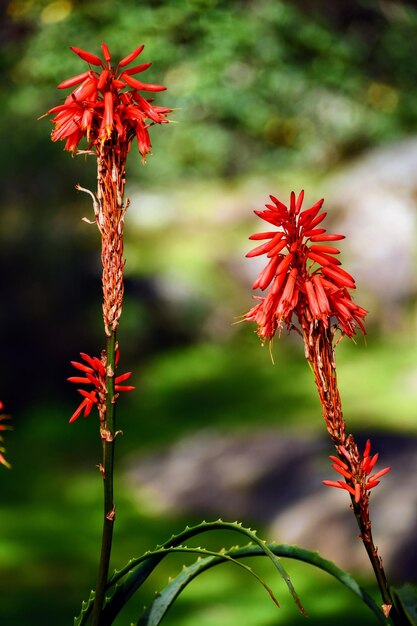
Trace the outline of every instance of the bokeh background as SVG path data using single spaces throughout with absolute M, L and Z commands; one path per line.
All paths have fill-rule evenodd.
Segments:
M 55 85 L 84 70 L 83 62 L 68 49 L 71 44 L 98 54 L 104 40 L 117 59 L 144 43 L 143 61 L 154 61 L 146 79 L 168 86 L 157 102 L 176 109 L 171 125 L 152 129 L 153 154 L 144 167 L 134 146 L 129 159 L 127 193 L 131 199 L 126 228 L 126 296 L 120 333 L 123 369 L 133 370 L 137 392 L 119 401 L 119 423 L 125 434 L 118 440 L 117 511 L 113 565 L 119 566 L 201 517 L 241 518 L 271 540 L 304 542 L 352 570 L 372 592 L 367 561 L 350 559 L 357 532 L 332 513 L 348 503 L 319 485 L 329 474 L 327 444 L 313 382 L 298 339 L 284 335 L 272 345 L 275 365 L 248 325 L 234 324 L 251 305 L 251 283 L 260 266 L 245 258 L 250 233 L 262 228 L 253 215 L 273 193 L 285 201 L 291 190 L 305 188 L 308 203 L 325 196 L 331 230 L 346 232 L 342 261 L 358 280 L 357 301 L 370 310 L 367 339 L 339 345 L 338 358 L 340 382 L 348 425 L 363 441 L 369 432 L 394 466 L 377 506 L 379 531 L 395 580 L 404 578 L 407 562 L 415 562 L 415 500 L 409 477 L 416 468 L 417 343 L 416 330 L 417 64 L 417 10 L 415 3 L 390 0 L 245 0 L 122 0 L 5 0 L 0 5 L 2 77 L 0 86 L 1 180 L 0 242 L 1 294 L 1 396 L 15 426 L 6 443 L 13 469 L 0 471 L 0 620 L 3 625 L 69 624 L 95 581 L 101 529 L 101 482 L 96 466 L 100 454 L 95 417 L 67 426 L 77 402 L 76 392 L 65 380 L 79 351 L 97 354 L 102 345 L 99 241 L 96 229 L 81 220 L 93 212 L 88 197 L 75 191 L 75 184 L 95 188 L 94 160 L 71 156 L 50 141 L 50 121 L 36 119 L 64 98 Z M 277 588 L 283 607 L 280 612 L 246 576 L 227 565 L 190 586 L 165 622 L 174 626 L 236 624 L 297 626 L 302 620 L 271 569 L 262 562 L 257 566 Z M 373 624 L 373 616 L 354 604 L 349 593 L 308 568 L 287 564 L 313 624 Z M 136 619 L 151 596 L 183 563 L 172 559 L 156 576 L 120 623 Z M 311 528 L 300 523 L 314 519 L 318 510 L 327 514 Z M 222 536 L 208 545 L 234 544 L 238 539 Z

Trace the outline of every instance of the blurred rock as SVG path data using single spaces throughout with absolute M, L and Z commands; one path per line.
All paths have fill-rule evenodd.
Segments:
M 415 174 L 417 170 L 417 138 L 413 137 L 396 143 L 383 145 L 368 152 L 353 165 L 345 168 L 336 176 L 330 177 L 327 198 L 333 206 L 341 212 L 341 218 L 337 220 L 337 228 L 347 236 L 346 248 L 349 259 L 348 268 L 357 280 L 360 292 L 371 296 L 379 307 L 378 316 L 387 326 L 400 321 L 406 304 L 416 295 L 415 255 L 417 228 L 417 213 L 416 209 L 417 185 Z
M 228 435 L 215 431 L 205 431 L 181 440 L 166 450 L 130 461 L 127 472 L 128 479 L 144 505 L 156 511 L 186 514 L 213 519 L 239 520 L 249 525 L 260 523 L 269 527 L 269 538 L 278 542 L 296 544 L 319 552 L 342 567 L 352 571 L 369 571 L 369 566 L 349 504 L 348 495 L 343 491 L 324 487 L 321 483 L 323 479 L 335 477 L 327 457 L 333 450 L 326 439 L 267 431 L 254 435 Z M 380 453 L 379 469 L 390 464 L 392 470 L 372 493 L 370 507 L 374 537 L 391 580 L 417 581 L 415 563 L 417 555 L 417 493 L 413 486 L 417 470 L 417 439 L 398 435 L 372 434 L 373 451 Z M 366 441 L 358 438 L 360 450 Z

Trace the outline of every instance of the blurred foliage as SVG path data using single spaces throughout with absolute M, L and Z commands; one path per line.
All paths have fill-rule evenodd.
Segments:
M 3 154 L 3 172 L 16 168 L 16 159 L 27 160 L 36 154 L 37 165 L 41 167 L 52 152 L 46 145 L 44 122 L 34 130 L 33 118 L 58 102 L 63 95 L 52 91 L 59 81 L 83 70 L 83 63 L 67 49 L 71 44 L 96 52 L 104 39 L 117 58 L 143 42 L 146 46 L 143 58 L 155 62 L 148 74 L 154 82 L 165 83 L 170 91 L 157 99 L 177 109 L 178 127 L 154 133 L 155 153 L 163 142 L 165 157 L 152 164 L 153 176 L 160 174 L 171 179 L 186 175 L 221 176 L 279 166 L 285 161 L 324 168 L 373 144 L 408 132 L 417 126 L 417 110 L 413 90 L 417 76 L 414 60 L 414 43 L 417 33 L 417 9 L 414 4 L 387 0 L 364 0 L 346 3 L 319 1 L 217 0 L 151 1 L 138 3 L 134 0 L 91 0 L 87 3 L 74 0 L 9 0 L 3 7 L 2 49 L 3 83 L 0 101 L 3 113 L 1 123 L 4 136 L 13 126 L 13 156 Z

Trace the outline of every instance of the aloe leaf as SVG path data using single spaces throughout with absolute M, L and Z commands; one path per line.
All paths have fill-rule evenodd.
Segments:
M 113 621 L 123 606 L 133 594 L 143 583 L 158 564 L 169 552 L 169 548 L 181 545 L 189 539 L 204 532 L 218 530 L 228 530 L 237 532 L 244 535 L 257 544 L 264 554 L 270 558 L 283 578 L 301 613 L 306 614 L 289 578 L 277 556 L 273 553 L 265 542 L 258 538 L 255 531 L 244 527 L 239 522 L 225 522 L 221 520 L 213 522 L 204 522 L 192 527 L 188 527 L 182 532 L 177 535 L 173 535 L 169 540 L 157 548 L 157 550 L 148 552 L 136 559 L 132 559 L 122 570 L 115 572 L 108 582 L 108 587 L 117 586 L 106 603 L 103 610 L 102 626 L 109 626 Z
M 201 559 L 189 566 L 184 568 L 156 597 L 150 606 L 139 619 L 136 626 L 158 626 L 176 599 L 189 583 L 200 574 L 217 565 L 224 562 L 224 556 L 232 557 L 235 563 L 237 559 L 255 556 L 265 556 L 265 552 L 258 546 L 250 545 L 244 547 L 236 548 L 226 551 L 220 556 L 212 556 Z M 379 622 L 386 626 L 391 623 L 385 617 L 371 596 L 347 573 L 339 568 L 333 563 L 323 558 L 317 553 L 291 546 L 270 544 L 269 549 L 277 556 L 292 558 L 308 563 L 325 571 L 337 579 L 362 600 L 374 613 Z
M 80 615 L 74 618 L 74 626 L 84 626 L 87 622 L 94 604 L 95 595 L 95 591 L 92 590 L 90 593 L 90 597 L 87 601 L 83 601 L 81 610 Z
M 138 621 L 137 626 L 157 626 L 180 593 L 188 584 L 194 578 L 204 571 L 217 564 L 229 561 L 241 567 L 255 578 L 266 590 L 275 604 L 279 607 L 279 604 L 271 588 L 251 568 L 235 559 L 226 552 L 216 552 L 198 548 L 179 547 L 170 549 L 170 553 L 175 552 L 197 553 L 201 557 L 203 554 L 205 558 L 201 558 L 188 567 L 184 566 L 182 571 L 170 582 L 156 598 L 148 610 Z
M 208 558 L 198 560 L 190 566 L 183 568 L 182 572 L 175 577 L 156 597 L 150 606 L 138 620 L 136 626 L 157 626 L 161 621 L 178 596 L 187 585 L 196 577 L 210 567 L 214 566 L 218 562 L 224 562 L 224 559 L 213 557 L 206 557 Z

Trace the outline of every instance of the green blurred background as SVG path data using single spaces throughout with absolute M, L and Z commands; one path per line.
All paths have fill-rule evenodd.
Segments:
M 71 156 L 50 141 L 50 121 L 36 119 L 63 99 L 56 84 L 85 70 L 82 61 L 68 50 L 71 44 L 98 54 L 103 40 L 117 59 L 144 43 L 143 61 L 154 61 L 146 79 L 168 86 L 157 102 L 175 108 L 175 124 L 151 129 L 153 153 L 144 167 L 134 146 L 130 155 L 127 192 L 132 201 L 126 228 L 126 296 L 120 334 L 123 370 L 133 370 L 137 392 L 120 400 L 119 413 L 124 436 L 118 442 L 117 517 L 113 564 L 119 566 L 198 518 L 180 510 L 164 514 L 124 480 L 126 465 L 201 429 L 248 435 L 272 428 L 315 436 L 323 431 L 316 395 L 299 343 L 285 336 L 274 343 L 275 366 L 248 326 L 234 323 L 251 305 L 251 282 L 259 266 L 244 259 L 250 233 L 262 229 L 253 216 L 271 193 L 285 200 L 292 189 L 306 188 L 307 203 L 325 195 L 332 227 L 344 228 L 352 238 L 343 243 L 344 262 L 358 277 L 357 301 L 370 309 L 367 344 L 340 346 L 339 363 L 342 393 L 349 425 L 356 432 L 388 431 L 415 437 L 416 380 L 415 223 L 417 120 L 416 78 L 417 9 L 414 2 L 305 0 L 159 0 L 139 2 L 132 0 L 5 0 L 0 6 L 2 71 L 0 106 L 2 208 L 0 213 L 1 321 L 1 396 L 15 424 L 6 441 L 13 471 L 0 471 L 0 624 L 69 624 L 95 580 L 101 528 L 101 482 L 95 466 L 100 461 L 96 419 L 66 424 L 78 401 L 74 390 L 64 381 L 70 374 L 69 362 L 82 350 L 96 355 L 102 346 L 99 240 L 96 230 L 80 220 L 92 212 L 88 197 L 74 191 L 75 183 L 94 188 L 94 161 Z M 177 626 L 235 624 L 258 626 L 302 623 L 290 599 L 282 597 L 281 613 L 244 575 L 226 566 L 215 575 L 213 571 L 187 591 L 165 623 Z M 373 623 L 366 610 L 354 606 L 351 596 L 320 575 L 291 565 L 292 578 L 316 625 Z M 153 580 L 122 623 L 128 623 L 182 562 L 173 560 Z M 262 562 L 259 566 L 272 583 L 275 574 Z M 212 545 L 237 541 L 222 537 Z M 243 521 L 260 526 L 257 517 Z

